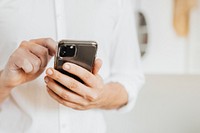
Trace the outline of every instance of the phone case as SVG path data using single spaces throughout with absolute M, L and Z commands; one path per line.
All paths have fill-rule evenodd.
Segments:
M 79 82 L 83 82 L 80 78 L 63 70 L 62 67 L 65 62 L 68 62 L 76 64 L 86 69 L 91 72 L 92 72 L 94 62 L 96 55 L 97 47 L 97 43 L 93 41 L 81 41 L 67 40 L 63 40 L 58 43 L 58 45 L 57 52 L 55 57 L 54 68 L 61 72 L 74 78 L 75 79 L 81 81 Z M 66 46 L 71 46 L 75 47 L 75 51 L 73 56 L 62 57 L 60 52 L 64 52 L 66 53 L 71 51 L 67 50 L 69 49 L 61 51 L 62 46 L 63 47 L 68 47 Z

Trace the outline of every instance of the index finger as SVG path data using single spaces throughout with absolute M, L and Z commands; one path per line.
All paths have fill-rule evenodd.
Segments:
M 57 42 L 50 38 L 42 38 L 38 39 L 33 39 L 29 41 L 43 46 L 47 48 L 48 48 L 49 52 L 49 55 L 53 56 L 53 54 L 54 56 L 56 52 Z
M 94 75 L 90 72 L 84 68 L 75 64 L 67 62 L 67 63 L 64 64 L 63 67 L 64 70 L 78 77 L 82 80 L 83 80 L 84 83 L 88 86 L 92 87 L 96 87 L 97 84 L 98 86 L 97 81 Z

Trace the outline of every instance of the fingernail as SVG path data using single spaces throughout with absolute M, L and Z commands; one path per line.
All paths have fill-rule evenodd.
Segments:
M 47 72 L 48 75 L 52 75 L 53 73 L 54 72 L 50 69 L 48 69 Z
M 49 81 L 48 77 L 45 77 L 44 79 L 45 83 L 48 83 Z
M 64 68 L 65 70 L 69 70 L 70 69 L 70 65 L 68 64 L 64 64 Z

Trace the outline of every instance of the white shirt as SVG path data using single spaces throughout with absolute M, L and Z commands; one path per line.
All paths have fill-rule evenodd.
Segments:
M 116 111 L 129 111 L 134 105 L 137 95 L 139 89 L 143 83 L 144 79 L 140 64 L 140 55 L 136 35 L 135 22 L 131 7 L 127 0 L 44 0 L 0 0 L 0 69 L 3 69 L 9 57 L 16 48 L 17 48 L 21 41 L 37 38 L 50 37 L 56 40 L 64 39 L 87 40 L 93 40 L 98 42 L 98 51 L 97 56 L 103 60 L 103 66 L 100 72 L 100 74 L 106 82 L 113 81 L 119 82 L 126 87 L 129 97 L 129 101 L 127 105 Z M 45 74 L 43 73 L 40 77 L 33 81 L 14 88 L 9 98 L 6 99 L 0 106 L 0 133 L 104 133 L 106 129 L 103 116 L 101 110 L 95 110 L 79 111 L 60 105 L 48 95 L 43 79 Z M 53 67 L 53 58 L 48 65 L 48 67 Z

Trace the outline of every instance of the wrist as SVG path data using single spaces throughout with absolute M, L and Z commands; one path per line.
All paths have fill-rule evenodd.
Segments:
M 12 90 L 11 89 L 15 87 L 13 85 L 12 87 L 9 83 L 8 85 L 8 82 L 5 81 L 6 78 L 4 77 L 6 77 L 4 73 L 3 72 L 5 71 L 1 70 L 0 73 L 0 90 L 2 88 L 3 90 L 3 88 L 8 90 Z M 7 83 L 7 84 L 6 84 L 6 83 Z
M 3 82 L 2 72 L 4 71 L 0 71 L 0 103 L 2 98 L 3 100 L 3 98 L 8 96 L 10 93 L 12 89 L 12 87 L 6 86 L 4 80 Z
M 100 107 L 103 109 L 118 109 L 124 106 L 128 103 L 128 94 L 124 87 L 124 85 L 123 87 L 120 83 L 114 82 L 112 82 L 105 85 L 105 91 L 106 89 L 104 96 L 105 94 L 105 99 L 104 104 Z

